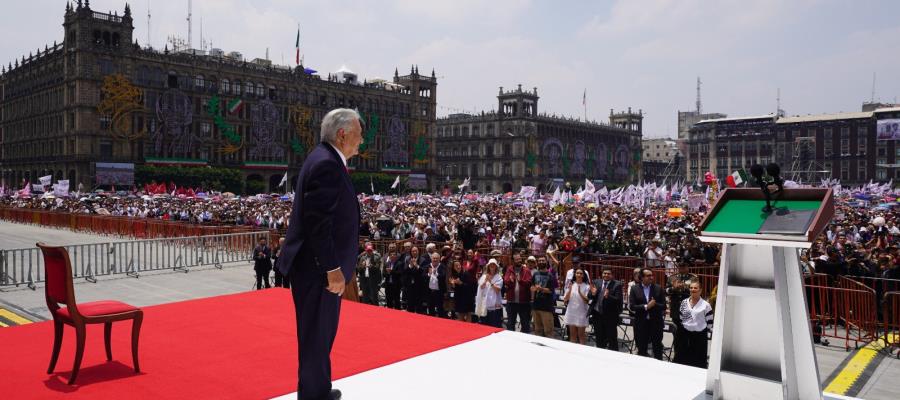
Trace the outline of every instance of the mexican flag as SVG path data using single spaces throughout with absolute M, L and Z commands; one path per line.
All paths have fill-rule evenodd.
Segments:
M 741 169 L 734 171 L 731 175 L 734 181 L 735 185 L 740 185 L 748 180 L 748 178 L 747 174 L 744 169 Z
M 244 104 L 242 100 L 240 99 L 235 99 L 231 101 L 230 101 L 227 106 L 228 112 L 230 114 L 234 114 L 238 112 L 243 106 Z

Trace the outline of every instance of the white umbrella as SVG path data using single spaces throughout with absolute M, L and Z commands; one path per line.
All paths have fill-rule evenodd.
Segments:
M 447 203 L 446 202 L 445 207 L 454 207 L 454 208 L 458 207 L 458 205 L 454 203 L 450 202 L 452 203 Z

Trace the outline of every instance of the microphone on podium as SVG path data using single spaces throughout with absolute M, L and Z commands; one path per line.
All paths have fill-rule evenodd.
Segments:
M 770 163 L 764 169 L 760 164 L 755 164 L 750 167 L 750 173 L 755 179 L 757 184 L 764 194 L 766 201 L 766 206 L 761 210 L 766 213 L 770 213 L 773 209 L 771 205 L 772 196 L 782 192 L 784 183 L 783 179 L 780 175 L 780 166 L 774 163 Z M 769 187 L 771 185 L 775 185 L 777 189 L 775 191 L 771 191 Z

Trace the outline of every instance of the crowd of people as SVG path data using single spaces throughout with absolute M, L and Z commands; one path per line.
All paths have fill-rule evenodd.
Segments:
M 361 247 L 356 274 L 362 302 L 436 316 L 482 323 L 545 336 L 557 336 L 560 331 L 572 342 L 586 343 L 589 330 L 597 346 L 619 351 L 618 332 L 622 311 L 630 313 L 637 353 L 662 358 L 662 338 L 666 317 L 675 326 L 674 361 L 704 367 L 707 337 L 714 305 L 714 287 L 704 287 L 686 267 L 718 264 L 719 245 L 700 242 L 697 229 L 707 209 L 702 205 L 673 215 L 668 208 L 685 204 L 669 200 L 635 204 L 572 201 L 555 204 L 532 198 L 528 202 L 511 195 L 456 195 L 448 197 L 414 194 L 402 196 L 360 196 L 361 236 L 373 241 Z M 900 279 L 900 219 L 894 206 L 896 199 L 892 191 L 864 201 L 846 193 L 836 198 L 834 219 L 810 250 L 802 252 L 801 263 L 806 273 Z M 222 225 L 248 225 L 284 231 L 289 219 L 291 198 L 276 196 L 189 198 L 136 193 L 123 196 L 98 196 L 51 199 L 3 197 L 0 206 L 164 219 Z M 635 270 L 632 281 L 616 281 L 609 270 L 591 278 L 587 269 L 578 268 L 581 260 L 598 255 L 620 255 L 641 258 L 646 269 Z M 254 251 L 254 266 L 258 276 L 257 288 L 270 287 L 269 274 L 280 251 L 279 243 L 260 243 Z M 653 270 L 665 270 L 666 282 L 654 282 Z M 562 277 L 562 254 L 568 254 L 571 267 Z M 287 278 L 276 275 L 275 286 L 287 286 Z M 393 242 L 380 253 L 373 243 Z M 566 310 L 557 318 L 558 307 Z

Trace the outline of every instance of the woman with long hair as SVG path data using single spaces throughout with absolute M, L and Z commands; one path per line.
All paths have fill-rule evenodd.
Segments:
M 474 275 L 462 268 L 462 264 L 459 260 L 454 260 L 448 278 L 448 283 L 449 292 L 451 297 L 452 309 L 459 321 L 471 322 L 471 315 L 475 308 L 475 301 L 476 283 Z
M 503 313 L 501 296 L 500 292 L 503 285 L 503 281 L 499 271 L 499 265 L 496 259 L 491 258 L 488 262 L 483 273 L 478 282 L 476 298 L 477 304 L 476 309 L 481 308 L 482 312 L 480 320 L 483 324 L 500 328 L 502 323 L 502 313 Z
M 692 281 L 690 285 L 690 296 L 682 301 L 678 310 L 672 314 L 673 318 L 678 318 L 680 322 L 677 326 L 674 342 L 674 357 L 673 362 L 703 368 L 707 368 L 707 333 L 713 318 L 713 310 L 709 303 L 701 297 L 701 286 L 699 281 Z
M 576 268 L 574 274 L 574 279 L 564 296 L 563 300 L 567 306 L 564 318 L 564 322 L 568 328 L 569 332 L 570 341 L 575 343 L 586 344 L 586 339 L 585 330 L 588 324 L 588 294 L 590 290 L 590 286 L 585 279 L 586 274 L 584 270 L 580 268 Z

